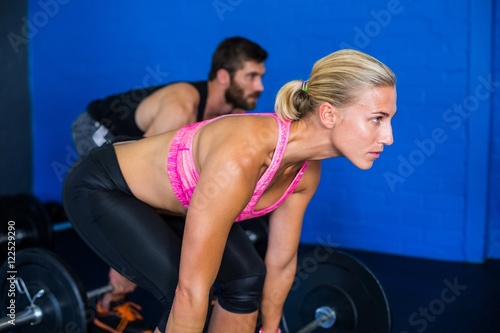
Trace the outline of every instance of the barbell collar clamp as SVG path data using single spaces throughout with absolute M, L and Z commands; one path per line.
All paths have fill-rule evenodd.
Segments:
M 16 314 L 15 321 L 15 325 L 19 327 L 20 326 L 33 325 L 40 323 L 43 318 L 43 312 L 41 308 L 35 305 L 35 306 L 31 305 L 26 308 L 22 311 Z M 12 320 L 9 316 L 4 318 L 0 318 L 0 332 L 5 332 L 13 329 Z
M 308 333 L 313 332 L 316 328 L 320 327 L 325 328 L 329 328 L 333 326 L 337 318 L 336 313 L 331 307 L 327 306 L 321 306 L 315 310 L 315 320 L 312 321 L 299 330 L 297 333 Z

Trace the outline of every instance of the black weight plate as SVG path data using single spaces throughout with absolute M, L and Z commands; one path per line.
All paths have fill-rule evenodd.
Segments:
M 48 250 L 39 248 L 31 248 L 18 251 L 15 260 L 14 266 L 10 267 L 6 261 L 0 269 L 0 294 L 1 298 L 0 317 L 6 317 L 9 313 L 7 307 L 11 300 L 13 291 L 17 313 L 23 311 L 29 304 L 27 297 L 14 288 L 7 278 L 11 275 L 23 279 L 32 298 L 42 288 L 46 293 L 36 300 L 35 304 L 41 308 L 43 312 L 42 321 L 36 325 L 15 326 L 17 332 L 35 332 L 39 333 L 48 332 L 87 332 L 87 322 L 86 295 L 84 290 L 76 276 L 65 262 L 56 255 Z M 16 273 L 10 273 L 13 269 Z
M 299 258 L 296 278 L 286 301 L 284 309 L 285 321 L 291 333 L 299 330 L 315 319 L 315 310 L 322 306 L 329 306 L 337 313 L 337 319 L 334 325 L 328 329 L 319 328 L 317 332 L 354 333 L 391 333 L 391 316 L 388 301 L 380 284 L 372 272 L 362 263 L 348 254 L 330 249 L 322 249 L 306 253 Z
M 16 245 L 17 250 L 30 247 L 39 247 L 52 248 L 53 244 L 53 232 L 50 218 L 44 206 L 36 197 L 29 195 L 19 195 L 11 197 L 4 202 L 2 212 L 2 223 L 5 224 L 9 221 L 15 221 Z

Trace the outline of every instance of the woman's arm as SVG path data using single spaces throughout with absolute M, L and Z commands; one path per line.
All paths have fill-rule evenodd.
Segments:
M 260 167 L 255 165 L 255 160 L 240 156 L 239 146 L 232 151 L 227 149 L 214 150 L 210 156 L 203 162 L 199 180 L 191 200 L 186 219 L 180 261 L 179 280 L 167 327 L 167 332 L 201 332 L 205 323 L 210 289 L 214 282 L 218 272 L 229 231 L 236 218 L 249 201 L 258 178 Z
M 294 280 L 296 272 L 297 260 L 297 252 L 299 243 L 303 217 L 308 204 L 316 190 L 319 181 L 320 173 L 320 163 L 317 161 L 311 161 L 302 179 L 296 192 L 289 197 L 282 206 L 281 206 L 272 213 L 269 224 L 269 231 L 268 246 L 265 261 L 267 270 L 262 299 L 261 304 L 261 312 L 264 332 L 269 333 L 273 333 L 277 331 L 281 317 L 284 303 Z

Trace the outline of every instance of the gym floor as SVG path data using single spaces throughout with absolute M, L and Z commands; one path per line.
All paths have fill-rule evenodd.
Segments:
M 352 255 L 368 266 L 378 279 L 384 289 L 392 311 L 393 328 L 392 333 L 446 333 L 450 332 L 465 333 L 500 333 L 500 260 L 490 260 L 483 264 L 471 264 L 444 262 L 341 249 L 342 251 Z M 57 234 L 54 248 L 55 252 L 68 262 L 80 279 L 86 290 L 94 289 L 106 284 L 108 268 L 85 245 L 71 229 Z M 143 290 L 138 290 L 130 298 L 143 307 L 142 313 L 146 322 L 154 327 L 159 317 L 159 310 L 155 300 Z M 311 246 L 303 245 L 300 250 L 307 251 Z

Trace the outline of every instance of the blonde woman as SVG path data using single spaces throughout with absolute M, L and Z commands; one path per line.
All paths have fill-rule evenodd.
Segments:
M 220 290 L 209 321 L 208 332 L 254 332 L 259 310 L 262 318 L 261 332 L 278 332 L 283 305 L 293 282 L 303 215 L 319 183 L 321 170 L 320 160 L 344 156 L 360 169 L 369 169 L 385 148 L 393 142 L 391 120 L 396 112 L 395 76 L 389 68 L 371 56 L 355 50 L 341 50 L 322 58 L 314 64 L 309 80 L 288 82 L 277 94 L 274 114 L 229 115 L 186 126 L 178 130 L 136 141 L 100 147 L 81 158 L 67 176 L 64 187 L 63 200 L 67 214 L 77 232 L 100 257 L 117 271 L 126 271 L 133 281 L 153 294 L 161 304 L 163 316 L 154 332 L 201 332 L 205 325 L 209 304 L 209 293 L 214 284 Z M 262 260 L 237 222 L 270 213 L 267 256 Z M 166 221 L 161 215 L 173 216 Z

